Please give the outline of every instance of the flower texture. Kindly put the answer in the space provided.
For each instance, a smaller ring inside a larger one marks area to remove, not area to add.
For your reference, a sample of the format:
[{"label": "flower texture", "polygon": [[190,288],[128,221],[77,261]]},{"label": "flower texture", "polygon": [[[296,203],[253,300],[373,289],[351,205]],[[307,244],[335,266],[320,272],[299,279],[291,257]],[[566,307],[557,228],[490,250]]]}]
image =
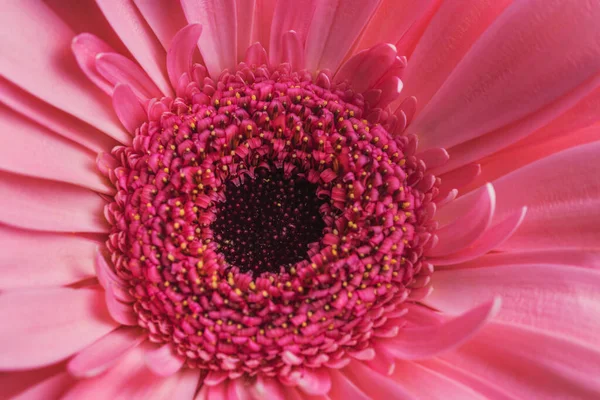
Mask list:
[{"label": "flower texture", "polygon": [[278,0],[84,0],[22,0],[0,4],[0,202],[0,371],[0,398],[31,399],[447,399],[600,398],[600,237],[597,226],[600,222],[600,1],[546,0]]}]

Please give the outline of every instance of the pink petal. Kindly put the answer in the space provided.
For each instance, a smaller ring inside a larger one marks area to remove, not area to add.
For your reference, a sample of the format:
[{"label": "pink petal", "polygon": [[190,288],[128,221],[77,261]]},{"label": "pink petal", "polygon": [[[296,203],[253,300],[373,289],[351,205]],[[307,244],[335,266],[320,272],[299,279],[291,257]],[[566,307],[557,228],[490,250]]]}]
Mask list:
[{"label": "pink petal", "polygon": [[259,66],[264,64],[268,64],[268,60],[266,52],[262,45],[259,43],[255,43],[247,49],[244,61],[251,66]]},{"label": "pink petal", "polygon": [[0,54],[11,54],[11,57],[0,57],[0,75],[40,99],[90,124],[101,131],[120,141],[127,142],[127,136],[120,127],[110,107],[110,103],[81,72],[75,60],[67,55],[71,40],[75,35],[45,4],[35,1],[24,1],[16,3],[4,4],[2,13],[0,13],[0,24],[5,32],[11,32],[0,39]]},{"label": "pink petal", "polygon": [[229,400],[227,386],[227,382],[224,382],[215,386],[211,386],[203,385],[200,390],[198,394],[193,400]]},{"label": "pink petal", "polygon": [[172,40],[178,31],[187,25],[183,11],[179,3],[171,0],[154,0],[150,1],[144,0],[133,0],[136,6],[166,51],[170,48]]},{"label": "pink petal", "polygon": [[0,77],[0,102],[11,108],[12,110],[49,129],[56,133],[81,145],[95,152],[105,150],[109,150],[118,143],[105,134],[95,129],[91,126],[72,116],[57,109],[22,90],[5,79]]},{"label": "pink petal", "polygon": [[[495,299],[478,306],[463,314],[441,324],[422,327],[403,327],[396,338],[382,343],[396,358],[408,360],[418,360],[430,358],[451,350],[466,342],[478,332],[500,310],[500,298]],[[470,304],[477,304],[477,301]]]},{"label": "pink petal", "polygon": [[339,0],[332,2],[318,2],[314,15],[307,34],[306,43],[306,67],[312,71],[324,69],[337,70],[341,63],[353,44],[376,10],[379,0]]},{"label": "pink petal", "polygon": [[255,6],[256,13],[253,31],[253,36],[256,41],[264,46],[266,50],[269,50],[269,46],[271,34],[271,26],[274,20],[274,16],[277,0],[255,0],[256,5]]},{"label": "pink petal", "polygon": [[282,48],[283,57],[282,61],[287,62],[291,64],[294,70],[300,70],[304,68],[304,53],[303,44],[298,34],[294,31],[290,31],[283,35],[283,50]]},{"label": "pink petal", "polygon": [[[435,146],[447,148],[477,137],[523,118],[565,95],[595,76],[600,68],[600,49],[598,38],[597,21],[600,17],[600,4],[581,7],[575,3],[556,0],[515,1],[502,13],[471,48],[449,77],[446,82],[419,115],[418,119],[409,128],[409,132],[420,132],[420,145],[424,149]],[[565,30],[561,27],[572,25],[578,29]],[[456,134],[447,135],[449,131]]]},{"label": "pink petal", "polygon": [[147,117],[142,106],[134,93],[129,86],[122,84],[118,84],[115,88],[113,95],[113,106],[119,119],[128,131],[132,134],[145,122],[147,121]]},{"label": "pink petal", "polygon": [[447,255],[459,251],[468,247],[481,237],[491,224],[495,208],[495,193],[492,184],[487,185],[475,192],[473,201],[469,203],[469,207],[462,213],[457,215],[454,221],[436,231],[439,241],[435,247],[427,252],[428,257],[437,257]]},{"label": "pink petal", "polygon": [[420,153],[415,156],[424,162],[429,170],[435,168],[439,167],[445,164],[449,160],[449,156],[446,150],[442,148],[432,148]]},{"label": "pink petal", "polygon": [[396,58],[396,48],[392,44],[379,44],[368,50],[363,62],[356,68],[356,70],[352,76],[350,82],[352,90],[361,93],[374,86],[379,80],[388,70],[393,65]]},{"label": "pink petal", "polygon": [[357,361],[353,361],[346,367],[339,371],[359,389],[370,398],[377,399],[413,399],[414,397],[407,392],[402,384],[394,379],[386,377],[374,371],[361,362]]},{"label": "pink petal", "polygon": [[186,369],[181,371],[176,375],[177,379],[177,383],[168,394],[172,399],[191,399],[193,398],[197,388],[200,376],[197,370],[191,369]]},{"label": "pink petal", "polygon": [[256,23],[256,14],[257,12],[255,0],[249,1],[236,1],[236,11],[237,47],[237,62],[243,61],[247,48],[256,41],[255,38],[254,26]]},{"label": "pink petal", "polygon": [[276,65],[283,61],[283,37],[287,32],[292,31],[296,32],[300,42],[304,43],[317,3],[315,0],[306,0],[292,4],[286,1],[278,1],[275,6],[270,35],[269,55],[271,64]]},{"label": "pink petal", "polygon": [[488,230],[476,241],[472,245],[457,252],[443,257],[431,257],[427,260],[436,266],[436,267],[461,263],[475,259],[495,249],[499,248],[514,234],[525,219],[527,207],[523,208],[506,217],[504,220],[496,224]]},{"label": "pink petal", "polygon": [[134,310],[132,305],[121,302],[115,293],[112,284],[109,284],[105,289],[105,300],[110,315],[114,320],[123,325],[132,326],[138,326],[138,315]]},{"label": "pink petal", "polygon": [[458,350],[441,358],[454,366],[470,372],[482,379],[499,384],[514,397],[520,399],[582,398],[589,399],[600,397],[600,383],[597,378],[600,373],[600,352],[595,348],[564,338],[515,326],[494,323],[486,327],[482,333]]},{"label": "pink petal", "polygon": [[212,370],[207,373],[207,374],[204,379],[203,384],[210,386],[215,386],[220,384],[225,381],[228,377],[228,372],[224,371],[216,371]]},{"label": "pink petal", "polygon": [[519,229],[501,248],[510,250],[525,249],[566,248],[598,248],[598,222],[600,222],[600,174],[598,174],[598,156],[600,149],[600,141],[569,149],[533,163],[499,179],[493,183],[497,193],[498,207],[497,216],[503,216],[524,205],[528,206],[527,217]]},{"label": "pink petal", "polygon": [[92,240],[71,234],[59,234],[28,231],[13,228],[0,224],[0,241],[3,245],[3,250],[0,254],[0,267],[1,273],[0,290],[29,287],[66,285],[86,279],[94,276],[93,264],[91,261],[97,244]]},{"label": "pink petal", "polygon": [[453,268],[468,268],[491,267],[507,265],[538,264],[557,264],[567,266],[573,266],[598,269],[600,268],[600,250],[572,249],[549,249],[545,250],[539,250],[519,252],[491,253],[472,261],[453,266]]},{"label": "pink petal", "polygon": [[13,399],[17,394],[22,393],[42,382],[48,379],[65,372],[64,363],[59,363],[47,367],[21,371],[4,372],[0,374],[0,388],[2,388],[2,394],[7,398]]},{"label": "pink petal", "polygon": [[226,0],[222,1],[208,0],[201,2],[189,0],[182,0],[182,7],[185,15],[189,23],[200,23],[203,27],[203,34],[200,38],[199,43],[200,51],[205,59],[205,63],[210,75],[214,78],[218,77],[224,69],[232,69],[236,66],[237,50],[236,5],[234,0]]},{"label": "pink petal", "polygon": [[32,386],[15,397],[11,397],[11,400],[23,400],[46,399],[56,399],[61,397],[71,386],[75,384],[76,379],[68,374],[67,372],[63,372],[48,378],[43,381]]},{"label": "pink petal", "polygon": [[160,91],[144,71],[135,63],[128,58],[116,53],[101,53],[97,55],[95,61],[98,72],[114,86],[121,83],[130,86],[138,98],[143,100],[161,96]]},{"label": "pink petal", "polygon": [[[95,156],[91,151],[53,133],[0,105],[0,169],[9,172],[75,184],[84,187],[104,193],[114,193],[114,188],[96,171]],[[65,168],[63,163],[68,163],[69,168]]]},{"label": "pink petal", "polygon": [[[439,187],[440,197],[444,197],[454,189],[460,189],[472,182],[481,172],[481,168],[479,164],[469,164],[441,176],[440,175],[441,183]],[[435,170],[431,172],[438,176]]]},{"label": "pink petal", "polygon": [[405,84],[405,93],[416,96],[419,100],[419,108],[422,109],[439,89],[466,53],[511,1],[511,0],[490,1],[486,0],[476,0],[465,3],[459,0],[443,1],[428,25],[423,35],[419,40],[411,57],[403,77]]},{"label": "pink petal", "polygon": [[145,361],[148,368],[157,375],[164,376],[170,376],[180,370],[186,360],[177,354],[172,344],[168,343],[157,349],[147,352],[145,356]]},{"label": "pink petal", "polygon": [[172,95],[172,91],[169,85],[164,68],[166,58],[166,54],[163,48],[156,38],[144,19],[132,2],[121,0],[97,0],[97,3],[106,18],[114,30],[128,49],[148,75],[162,92],[164,94],[168,96]]},{"label": "pink petal", "polygon": [[330,391],[331,387],[331,380],[329,374],[327,370],[323,368],[315,370],[304,369],[302,372],[302,375],[298,382],[299,388],[307,394],[312,396],[325,395]]},{"label": "pink petal", "polygon": [[259,375],[253,387],[253,393],[255,397],[260,399],[279,400],[285,400],[285,388],[281,385],[277,379],[265,377]]},{"label": "pink petal", "polygon": [[79,66],[88,78],[100,89],[109,95],[112,93],[112,85],[101,75],[98,72],[96,65],[96,56],[100,53],[106,53],[115,51],[110,46],[97,37],[89,33],[82,33],[73,38],[71,45],[71,48]]},{"label": "pink petal", "polygon": [[483,301],[494,295],[501,296],[503,301],[502,309],[498,314],[497,319],[511,323],[533,327],[537,329],[566,335],[597,344],[599,343],[597,332],[600,328],[600,294],[597,289],[600,282],[600,273],[594,270],[557,265],[532,265],[524,264],[476,268],[435,271],[434,292],[424,301],[428,305],[448,313],[458,313],[469,308],[471,304]]},{"label": "pink petal", "polygon": [[6,292],[0,294],[0,318],[3,322],[0,326],[0,369],[24,369],[45,366],[62,360],[81,350],[115,328],[116,324],[110,320],[100,291],[84,289],[49,288],[24,291]]},{"label": "pink petal", "polygon": [[198,24],[192,24],[186,26],[178,32],[173,39],[172,44],[167,53],[167,68],[170,81],[173,88],[177,88],[180,77],[184,73],[188,73],[191,77],[192,56],[197,48],[198,42],[202,32],[202,25]]},{"label": "pink petal", "polygon": [[109,368],[124,354],[132,348],[138,345],[146,338],[146,334],[139,329],[126,327],[121,327],[109,333],[81,351],[69,361],[67,368],[72,375],[79,377],[89,377],[97,375]]},{"label": "pink petal", "polygon": [[354,383],[343,374],[336,369],[331,369],[329,372],[332,384],[332,387],[330,393],[330,398],[335,399],[347,399],[366,400],[370,400],[371,398],[357,387]]},{"label": "pink petal", "polygon": [[91,232],[104,233],[108,229],[102,213],[105,202],[100,196],[89,190],[73,185],[26,177],[3,172],[0,172],[0,191],[3,195],[1,196],[0,221],[18,227],[46,231],[69,232]]}]

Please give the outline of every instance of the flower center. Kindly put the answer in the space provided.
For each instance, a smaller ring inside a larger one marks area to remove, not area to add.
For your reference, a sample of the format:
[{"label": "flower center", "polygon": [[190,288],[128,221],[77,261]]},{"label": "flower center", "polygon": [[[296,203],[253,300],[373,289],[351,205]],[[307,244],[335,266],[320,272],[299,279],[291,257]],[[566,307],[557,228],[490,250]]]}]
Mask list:
[{"label": "flower center", "polygon": [[342,84],[335,86],[324,72],[314,82],[309,73],[291,71],[287,64],[274,69],[241,65],[235,73],[224,73],[216,82],[206,77],[204,68],[196,66],[192,76],[182,75],[177,98],[152,99],[147,106],[149,118],[137,131],[132,146],[113,149],[115,167],[107,173],[118,191],[106,214],[113,227],[107,244],[118,276],[127,283],[139,324],[148,331],[153,342],[170,342],[190,367],[225,372],[231,377],[258,373],[290,379],[297,368],[342,367],[353,357],[368,357],[372,336],[388,336],[396,332],[402,312],[401,305],[421,277],[431,272],[421,261],[423,246],[431,235],[428,207],[436,189],[434,182],[424,183],[424,164],[415,159],[409,137],[391,135],[379,121],[386,118],[380,111],[372,123],[362,117],[369,110],[361,97]]},{"label": "flower center", "polygon": [[323,202],[316,197],[316,185],[310,183],[301,177],[287,178],[279,171],[273,174],[261,168],[254,180],[246,180],[238,186],[231,183],[226,183],[225,202],[217,204],[217,220],[212,224],[219,251],[230,265],[237,266],[242,272],[251,271],[257,274],[264,272],[278,272],[281,266],[288,268],[307,257],[309,245],[317,246],[325,225],[318,211]]}]

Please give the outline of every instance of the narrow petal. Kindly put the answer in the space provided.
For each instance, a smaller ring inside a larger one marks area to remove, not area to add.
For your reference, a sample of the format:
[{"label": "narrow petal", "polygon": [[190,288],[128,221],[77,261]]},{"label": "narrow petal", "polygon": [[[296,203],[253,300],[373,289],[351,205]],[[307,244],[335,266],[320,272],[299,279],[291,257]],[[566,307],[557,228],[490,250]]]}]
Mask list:
[{"label": "narrow petal", "polygon": [[162,92],[164,94],[168,96],[172,95],[172,91],[168,81],[164,67],[166,59],[166,54],[162,46],[158,41],[142,16],[132,2],[123,0],[97,0],[97,3],[108,21],[114,30],[128,49],[148,75]]},{"label": "narrow petal", "polygon": [[100,89],[109,95],[112,93],[113,86],[99,73],[96,67],[96,56],[100,53],[106,53],[115,51],[110,46],[94,35],[87,33],[82,33],[73,38],[71,45],[72,51],[79,66],[86,76]]},{"label": "narrow petal", "polygon": [[203,29],[203,34],[200,38],[199,43],[200,50],[205,60],[206,66],[210,75],[214,78],[218,77],[224,69],[232,69],[236,66],[237,50],[237,17],[236,4],[235,0],[226,0],[222,1],[208,0],[201,2],[190,0],[182,0],[182,6],[187,20],[191,23],[198,23],[202,25]]},{"label": "narrow petal", "polygon": [[502,308],[496,318],[510,323],[534,327],[538,329],[570,336],[596,344],[600,343],[596,333],[600,328],[600,294],[597,289],[600,282],[600,272],[594,270],[557,265],[529,265],[525,264],[464,269],[441,270],[435,272],[434,291],[424,302],[433,307],[448,313],[458,313],[495,295],[502,297]]},{"label": "narrow petal", "polygon": [[76,35],[45,4],[37,1],[26,0],[14,3],[3,4],[3,10],[0,14],[0,24],[3,28],[0,40],[0,54],[11,54],[11,57],[0,57],[0,75],[21,88],[42,100],[86,122],[117,140],[128,143],[127,136],[118,123],[110,106],[110,101],[86,78],[73,58],[66,55],[70,48],[70,41]]},{"label": "narrow petal", "polygon": [[4,372],[0,374],[0,385],[4,397],[13,399],[17,394],[22,393],[42,382],[59,374],[65,372],[64,366],[63,362],[46,367],[20,371]]},{"label": "narrow petal", "polygon": [[[9,172],[75,184],[96,191],[109,194],[114,192],[114,188],[96,170],[95,156],[91,151],[55,134],[0,105],[0,169]],[[61,162],[68,163],[69,168],[65,168]]]},{"label": "narrow petal", "polygon": [[331,2],[318,2],[306,39],[306,67],[310,70],[315,71],[323,69],[337,70],[343,60],[362,30],[366,25],[375,11],[380,0],[338,0]]},{"label": "narrow petal", "polygon": [[173,39],[172,44],[168,51],[167,58],[167,68],[170,81],[173,88],[177,88],[179,80],[182,74],[185,73],[191,74],[192,58],[194,52],[197,47],[202,31],[202,25],[198,24],[190,24],[178,32]]},{"label": "narrow petal", "polygon": [[53,399],[60,398],[69,388],[75,384],[76,379],[66,372],[61,372],[38,383],[30,387],[15,397],[11,397],[11,400],[22,400],[45,399]]},{"label": "narrow petal", "polygon": [[326,395],[330,391],[331,387],[331,380],[327,370],[322,368],[317,370],[312,370],[306,369],[304,370],[300,379],[298,385],[302,390],[305,393],[312,396],[322,395]]},{"label": "narrow petal", "polygon": [[[442,183],[439,188],[440,196],[443,196],[455,189],[458,189],[462,193],[461,189],[473,182],[481,172],[481,166],[478,164],[469,164],[440,176],[435,169],[431,172],[440,178]],[[446,167],[442,164],[442,168]]]},{"label": "narrow petal", "polygon": [[113,288],[110,283],[105,289],[105,299],[108,311],[111,317],[120,324],[130,326],[138,326],[138,317],[133,309],[132,305],[121,302],[117,297]]},{"label": "narrow petal", "polygon": [[301,43],[305,42],[307,33],[315,11],[317,4],[316,0],[302,0],[294,2],[293,5],[289,2],[284,0],[278,0],[275,6],[271,28],[270,35],[269,55],[271,64],[276,65],[283,61],[283,37],[288,31],[295,31]]},{"label": "narrow petal", "polygon": [[133,0],[136,6],[166,51],[170,49],[172,40],[178,31],[188,25],[179,2],[168,0],[155,0],[151,1],[143,0]]},{"label": "narrow petal", "polygon": [[113,106],[118,117],[126,129],[133,135],[136,129],[140,127],[147,120],[147,116],[137,97],[128,85],[118,84],[115,88],[113,95]]},{"label": "narrow petal", "polygon": [[516,265],[531,264],[535,265],[546,264],[555,264],[587,268],[600,269],[600,250],[570,249],[549,249],[547,250],[540,250],[517,252],[491,253],[472,261],[453,266],[453,268],[468,268],[491,267],[507,265]]},{"label": "narrow petal", "polygon": [[253,36],[255,40],[263,45],[267,51],[269,49],[269,45],[271,34],[271,29],[277,0],[256,0],[255,13],[255,22],[253,28]]},{"label": "narrow petal", "polygon": [[[572,2],[557,0],[514,1],[491,25],[469,51],[448,78],[446,82],[419,115],[417,120],[409,127],[408,132],[420,133],[420,145],[425,149],[434,146],[447,148],[477,137],[524,118],[572,91],[597,75],[600,70],[600,51],[597,21],[600,17],[600,4],[591,4],[587,7],[582,7]],[[573,26],[577,29],[564,30],[563,26]],[[457,134],[447,135],[449,131]]]},{"label": "narrow petal", "polygon": [[357,92],[363,92],[375,85],[378,81],[394,63],[396,56],[396,49],[394,45],[383,43],[385,44],[379,44],[368,50],[363,62],[357,67],[350,81],[352,89]]},{"label": "narrow petal", "polygon": [[19,88],[0,76],[0,102],[11,108],[14,112],[18,113],[58,134],[79,144],[95,152],[108,151],[118,143],[113,139],[80,120],[70,115],[59,110],[51,105],[44,102]]},{"label": "narrow petal", "polygon": [[459,349],[442,357],[447,362],[490,382],[501,382],[504,389],[518,399],[564,398],[580,398],[590,399],[600,397],[600,383],[597,378],[600,373],[600,352],[594,347],[549,334],[515,326],[494,323],[489,325],[471,341]]},{"label": "narrow petal", "polygon": [[282,50],[283,54],[282,62],[287,62],[291,64],[294,70],[300,70],[304,68],[304,52],[303,45],[299,36],[296,32],[290,31],[283,35],[283,46]]},{"label": "narrow petal", "polygon": [[180,370],[186,360],[177,354],[172,344],[168,343],[157,349],[147,352],[145,356],[145,362],[149,369],[156,374],[162,376],[168,376],[173,374]]},{"label": "narrow petal", "polygon": [[353,361],[346,367],[339,371],[358,388],[370,398],[383,399],[387,398],[394,399],[414,399],[414,397],[406,391],[401,382],[391,378],[386,377],[371,369],[359,361]]},{"label": "narrow petal", "polygon": [[397,358],[407,360],[420,360],[430,358],[451,350],[466,342],[478,332],[500,309],[500,299],[496,298],[470,310],[463,314],[438,325],[422,327],[403,328],[397,337],[382,344]]},{"label": "narrow petal", "polygon": [[2,278],[0,282],[0,290],[45,286],[55,286],[71,284],[94,276],[94,272],[92,259],[97,245],[94,241],[77,235],[69,234],[44,233],[17,229],[0,224],[0,241],[3,245],[3,250],[0,254],[0,269]]},{"label": "narrow petal", "polygon": [[98,54],[95,60],[97,70],[102,76],[114,86],[122,83],[128,85],[140,99],[148,99],[156,97],[161,97],[160,91],[144,71],[135,63],[126,57],[116,53],[107,52]]},{"label": "narrow petal", "polygon": [[0,209],[0,221],[7,224],[23,228],[46,231],[69,232],[91,232],[104,233],[108,229],[102,213],[105,202],[99,195],[89,190],[73,185],[26,177],[3,172],[0,172],[0,188],[2,205]]},{"label": "narrow petal", "polygon": [[255,37],[254,26],[256,22],[256,13],[264,10],[257,10],[256,0],[237,0],[236,3],[237,50],[237,61],[238,63],[244,60],[246,50],[251,44],[255,42]]},{"label": "narrow petal", "polygon": [[0,318],[3,322],[0,326],[0,369],[26,369],[48,365],[64,359],[81,350],[115,328],[116,324],[109,318],[101,291],[86,289],[49,288],[24,291],[6,292],[0,294]]},{"label": "narrow petal", "polygon": [[109,368],[124,354],[130,349],[138,345],[146,338],[146,334],[138,328],[121,327],[109,333],[81,351],[69,361],[67,368],[72,375],[79,377],[89,377],[97,375]]},{"label": "narrow petal", "polygon": [[330,397],[333,399],[345,399],[368,400],[372,398],[366,394],[362,391],[348,378],[344,374],[340,372],[336,369],[332,369],[329,371],[332,383],[332,387],[330,393]]}]

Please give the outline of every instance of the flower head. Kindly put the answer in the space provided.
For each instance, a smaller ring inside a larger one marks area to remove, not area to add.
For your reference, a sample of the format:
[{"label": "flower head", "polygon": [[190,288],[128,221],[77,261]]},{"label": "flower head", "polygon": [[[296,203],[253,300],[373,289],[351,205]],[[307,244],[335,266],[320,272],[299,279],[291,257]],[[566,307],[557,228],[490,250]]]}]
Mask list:
[{"label": "flower head", "polygon": [[596,157],[600,59],[597,21],[600,3],[578,4],[566,0],[481,2],[355,0],[291,3],[236,0],[164,2],[96,1],[67,8],[62,2],[6,4],[2,24],[19,30],[0,38],[0,79],[0,124],[6,144],[0,152],[0,235],[5,243],[0,282],[1,351],[2,387],[9,397],[42,398],[308,399],[313,398],[503,398],[595,397],[600,389],[595,383],[600,357],[596,335],[600,319],[595,309],[600,274],[590,268],[598,265],[597,221],[600,197]]}]

